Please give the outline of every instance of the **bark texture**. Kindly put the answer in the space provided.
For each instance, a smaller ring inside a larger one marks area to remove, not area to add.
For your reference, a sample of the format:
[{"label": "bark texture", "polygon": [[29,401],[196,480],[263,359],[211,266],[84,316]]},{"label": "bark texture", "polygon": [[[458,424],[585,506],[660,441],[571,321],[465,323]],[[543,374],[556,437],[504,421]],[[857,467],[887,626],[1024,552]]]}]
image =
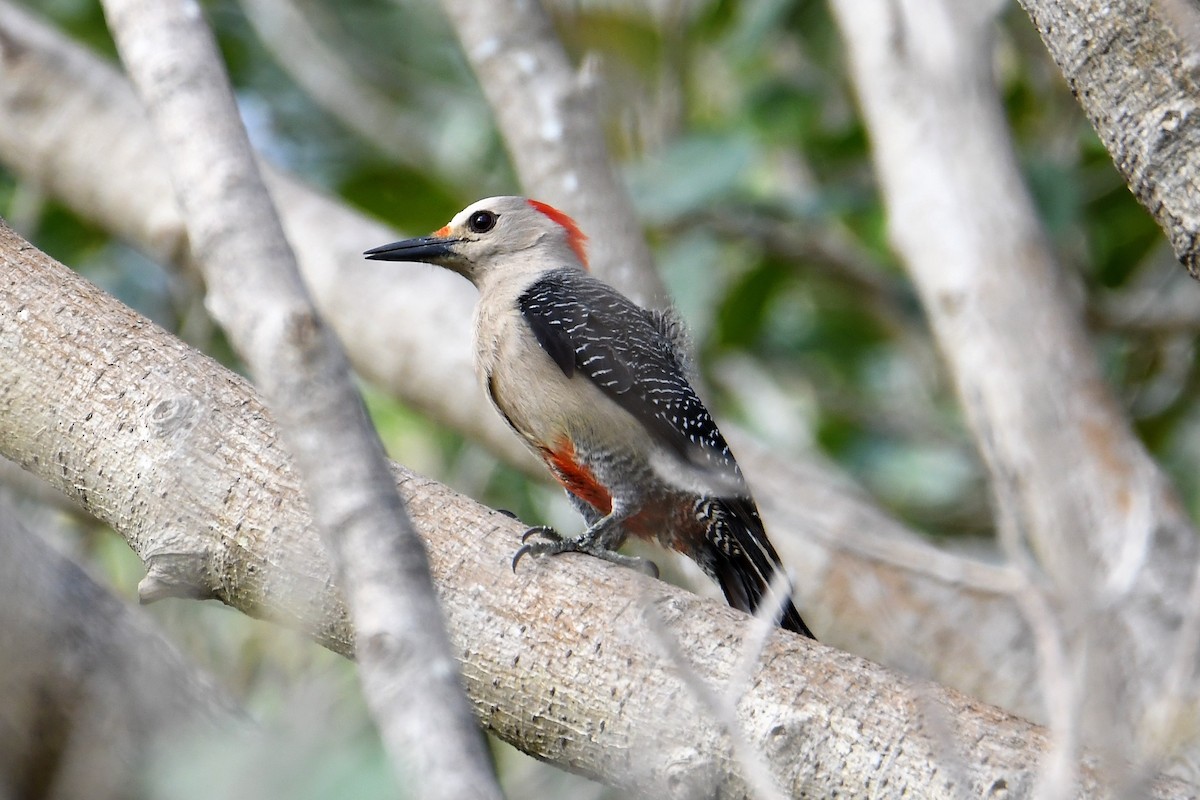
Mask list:
[{"label": "bark texture", "polygon": [[[186,227],[170,178],[169,161],[129,83],[114,67],[8,1],[0,1],[0,119],[0,150],[15,173],[57,197],[75,211],[163,263],[194,269]],[[402,237],[394,231],[266,165],[262,168],[305,280],[321,311],[348,345],[355,368],[365,376],[396,391],[415,408],[481,442],[532,473],[542,468],[496,416],[489,412],[472,373],[469,320],[476,292],[467,282],[441,269],[415,267],[384,269],[360,257],[365,248]],[[393,319],[406,319],[406,326],[380,324]]]},{"label": "bark texture", "polygon": [[1067,0],[1021,0],[1072,90],[1135,196],[1164,229],[1180,261],[1194,277],[1200,278],[1200,147],[1200,86],[1197,80],[1200,63],[1200,12],[1189,0]]},{"label": "bark texture", "polygon": [[[729,737],[693,698],[683,673],[688,669],[715,690],[746,686],[736,710],[741,736],[765,755],[777,781],[792,797],[846,795],[953,797],[1001,792],[1008,797],[1030,796],[1045,738],[1034,726],[948,690],[923,684],[783,631],[771,632],[759,659],[741,657],[745,641],[757,638],[744,614],[595,559],[568,557],[531,563],[515,575],[508,566],[523,527],[396,465],[395,474],[415,523],[430,549],[431,565],[471,700],[482,723],[528,753],[607,782],[661,797],[749,797],[743,767],[731,754]],[[290,623],[341,654],[352,653],[352,636],[321,545],[270,416],[247,383],[133,313],[2,228],[0,232],[0,346],[11,355],[0,367],[0,452],[47,479],[119,530],[148,567],[145,585],[219,599],[247,613]],[[1184,797],[1189,788],[1163,780],[1151,790],[1154,797]],[[1079,797],[1094,796],[1102,778],[1085,767]],[[734,682],[745,660],[758,665]]]}]

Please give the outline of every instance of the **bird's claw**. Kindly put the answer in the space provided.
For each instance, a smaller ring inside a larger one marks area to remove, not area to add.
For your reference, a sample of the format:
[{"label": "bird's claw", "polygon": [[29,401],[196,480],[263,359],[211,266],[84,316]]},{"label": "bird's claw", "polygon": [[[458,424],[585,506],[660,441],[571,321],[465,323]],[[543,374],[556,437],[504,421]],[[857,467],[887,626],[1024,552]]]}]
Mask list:
[{"label": "bird's claw", "polygon": [[524,545],[517,550],[513,557],[511,565],[513,572],[515,573],[517,565],[521,558],[527,554],[532,550],[532,546],[528,545]]},{"label": "bird's claw", "polygon": [[534,536],[540,536],[551,541],[558,542],[562,541],[563,537],[553,527],[542,525],[531,527],[525,531],[521,538],[523,544],[530,538]]},{"label": "bird's claw", "polygon": [[[656,579],[660,576],[656,563],[648,559],[626,555],[578,540],[567,540],[550,526],[535,526],[528,529],[521,537],[522,545],[515,553],[512,560],[512,568],[514,573],[520,560],[527,555],[539,556],[544,555],[554,555],[565,552],[578,552],[596,557],[619,565],[628,567]],[[528,542],[529,539],[536,536],[543,537],[546,541]]]},{"label": "bird's claw", "polygon": [[517,565],[521,558],[528,554],[536,556],[547,554],[555,554],[569,549],[563,545],[563,537],[553,530],[543,525],[529,530],[522,538],[523,542],[531,536],[536,535],[546,536],[549,541],[528,543],[522,545],[515,553],[512,562],[512,568],[515,574]]},{"label": "bird's claw", "polygon": [[[565,538],[550,526],[540,525],[528,528],[521,537],[522,546],[516,552],[512,560],[512,568],[515,574],[517,565],[521,558],[528,554],[540,555],[546,552],[551,552],[554,545],[561,545]],[[548,541],[542,542],[527,543],[530,538],[539,535]],[[559,552],[557,549],[552,552]]]}]

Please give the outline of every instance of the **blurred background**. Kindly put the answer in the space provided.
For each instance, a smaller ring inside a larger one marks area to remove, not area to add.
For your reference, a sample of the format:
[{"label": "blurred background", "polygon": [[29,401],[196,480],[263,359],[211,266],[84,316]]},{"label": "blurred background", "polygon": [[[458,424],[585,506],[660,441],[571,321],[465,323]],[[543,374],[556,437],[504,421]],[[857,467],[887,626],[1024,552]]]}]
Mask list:
[{"label": "blurred background", "polygon": [[[933,537],[987,537],[993,531],[986,480],[913,291],[889,250],[869,149],[845,73],[843,48],[825,3],[802,0],[545,0],[572,58],[595,68],[607,139],[629,186],[664,280],[693,335],[697,361],[717,417],[737,422],[783,453],[817,449],[855,476],[890,512]],[[485,101],[437,2],[379,0],[210,0],[202,4],[218,36],[251,138],[270,161],[410,235],[432,231],[475,198],[521,191]],[[1171,300],[1188,279],[1155,224],[1126,189],[1023,12],[1015,6],[1001,16],[994,67],[1028,181],[1059,259],[1071,276],[1104,367],[1150,450],[1168,470],[1195,518],[1200,434],[1194,343],[1200,308]],[[165,756],[149,779],[161,797],[394,797],[396,787],[357,692],[352,666],[301,637],[212,603],[165,601],[148,607],[167,633],[261,717],[274,742],[198,743],[183,756]],[[163,268],[0,167],[0,215],[44,250],[200,349],[240,368],[204,309],[198,279]],[[369,408],[393,458],[492,506],[574,530],[576,518],[556,487],[530,478],[367,384]],[[104,583],[133,600],[142,566],[122,540],[82,517],[24,504],[34,528],[61,530],[60,545],[85,560]],[[617,797],[613,791],[551,769],[497,743],[502,778],[510,797]],[[99,4],[90,0],[24,0],[21,4],[115,61]]]}]

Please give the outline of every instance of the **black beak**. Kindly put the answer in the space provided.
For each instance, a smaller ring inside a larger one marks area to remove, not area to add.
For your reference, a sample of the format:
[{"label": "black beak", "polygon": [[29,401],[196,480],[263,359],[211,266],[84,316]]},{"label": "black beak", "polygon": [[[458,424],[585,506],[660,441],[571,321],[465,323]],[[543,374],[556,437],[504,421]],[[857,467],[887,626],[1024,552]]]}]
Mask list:
[{"label": "black beak", "polygon": [[453,238],[445,238],[434,236],[424,236],[400,241],[384,245],[365,251],[364,255],[370,260],[438,263],[441,259],[451,254],[451,246],[461,240]]}]

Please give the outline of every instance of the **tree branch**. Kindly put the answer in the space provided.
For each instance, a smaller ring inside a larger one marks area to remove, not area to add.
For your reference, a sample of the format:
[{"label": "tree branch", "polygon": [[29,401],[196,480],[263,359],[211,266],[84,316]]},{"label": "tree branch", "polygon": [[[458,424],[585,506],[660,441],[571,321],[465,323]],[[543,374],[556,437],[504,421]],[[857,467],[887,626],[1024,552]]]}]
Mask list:
[{"label": "tree branch", "polygon": [[[350,630],[288,456],[283,452],[270,416],[246,382],[162,331],[0,227],[0,344],[9,356],[0,361],[0,451],[48,480],[120,531],[156,578],[192,587],[194,596],[214,597],[251,615],[281,620],[346,656],[352,652]],[[753,630],[742,613],[596,559],[566,557],[538,562],[514,574],[508,566],[523,527],[434,483],[392,466],[415,524],[430,548],[431,564],[470,697],[484,724],[515,745],[547,761],[611,783],[669,797],[747,797],[746,780],[720,729],[699,711],[671,660],[658,645],[647,614],[656,613],[702,680],[721,688],[737,671],[742,642]],[[1004,786],[1012,797],[1027,797],[1044,739],[1035,727],[948,690],[925,685],[782,631],[774,631],[737,714],[748,743],[764,752],[778,781],[793,797],[843,793],[898,798],[915,785],[933,798],[981,795]],[[1155,784],[1154,797],[1184,797],[1188,789],[1170,781]],[[1102,777],[1084,767],[1081,798],[1095,792]],[[946,752],[962,758],[960,778],[946,767]]]},{"label": "tree branch", "polygon": [[540,2],[496,0],[487,14],[479,14],[472,0],[442,0],[443,6],[491,106],[526,194],[555,204],[574,217],[588,234],[591,269],[640,304],[660,306],[667,302],[666,291],[656,273],[637,218],[628,195],[613,167],[587,70],[576,74]]},{"label": "tree branch", "polygon": [[1177,256],[1193,277],[1200,278],[1200,197],[1194,177],[1200,172],[1200,107],[1197,88],[1198,51],[1196,11],[1192,3],[1175,0],[1122,0],[1100,3],[1089,0],[1020,0],[1130,189],[1165,231]]},{"label": "tree branch", "polygon": [[[186,228],[171,183],[167,160],[132,89],[114,67],[6,0],[0,0],[0,127],[0,154],[16,173],[62,200],[75,212],[143,250],[151,259],[192,268]],[[458,320],[469,319],[475,296],[470,284],[438,268],[386,271],[360,257],[368,243],[398,238],[397,232],[266,166],[263,170],[308,287],[348,348],[357,371],[396,392],[415,408],[481,442],[533,474],[543,469],[496,416],[488,411],[471,369],[470,328]],[[407,326],[383,325],[380,321],[404,318]]]},{"label": "tree branch", "polygon": [[186,741],[189,734],[243,724],[235,703],[185,660],[139,615],[19,523],[13,506],[0,495],[0,695],[3,699],[3,723],[0,727],[0,795],[7,797],[84,797],[111,800],[133,796],[139,775],[154,749],[166,742]]},{"label": "tree branch", "polygon": [[[462,691],[431,580],[424,548],[403,508],[377,435],[368,421],[342,349],[313,306],[262,180],[213,39],[197,4],[188,0],[103,0],[108,25],[167,154],[193,252],[206,277],[209,304],[266,394],[303,482],[315,525],[327,547],[353,617],[357,658],[366,700],[396,769],[412,783],[418,796],[433,798],[500,798],[500,790]],[[172,590],[174,586],[151,570],[146,579],[154,593]]]}]

